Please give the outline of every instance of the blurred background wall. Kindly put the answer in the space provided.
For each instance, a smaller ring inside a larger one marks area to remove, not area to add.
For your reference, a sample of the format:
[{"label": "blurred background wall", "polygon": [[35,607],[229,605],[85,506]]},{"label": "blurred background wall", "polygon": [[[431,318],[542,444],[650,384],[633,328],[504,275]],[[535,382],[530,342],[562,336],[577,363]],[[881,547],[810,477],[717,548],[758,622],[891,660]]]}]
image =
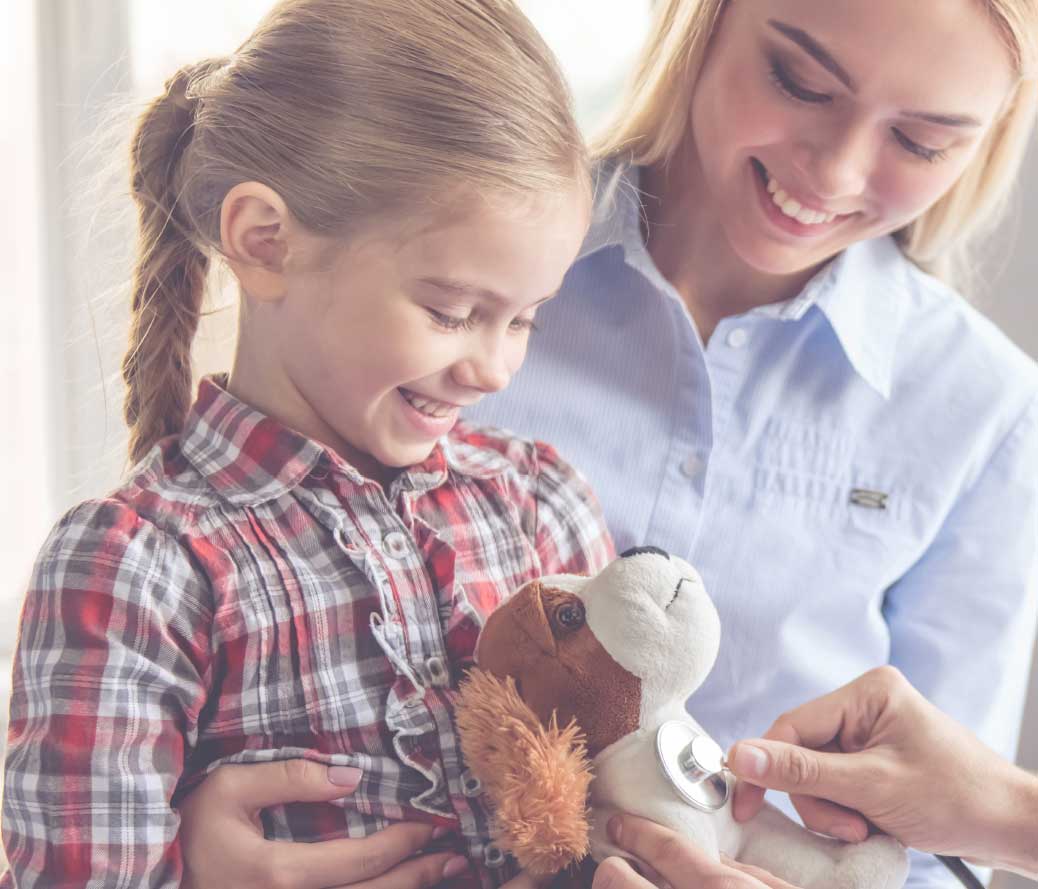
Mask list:
[{"label": "blurred background wall", "polygon": [[[269,0],[180,0],[176,4],[135,0],[7,0],[6,27],[0,27],[0,77],[9,87],[7,101],[0,104],[0,168],[6,171],[8,205],[0,220],[0,236],[7,274],[0,329],[0,411],[7,432],[0,435],[0,465],[7,466],[0,522],[0,730],[6,721],[11,652],[19,606],[31,563],[50,526],[70,504],[113,487],[122,472],[125,448],[118,369],[126,334],[126,302],[122,295],[133,236],[123,164],[131,117],[180,65],[203,57],[231,53],[269,6]],[[647,27],[650,0],[519,0],[560,57],[576,93],[581,121],[591,130],[614,97]],[[975,302],[1024,348],[1038,358],[1038,153],[1032,153],[1012,214],[990,245]],[[196,357],[199,374],[225,368],[235,319],[232,293],[216,297],[199,335]],[[1033,675],[1019,761],[1038,770],[1038,683]],[[1001,889],[1036,887],[1021,878],[998,876]]]}]

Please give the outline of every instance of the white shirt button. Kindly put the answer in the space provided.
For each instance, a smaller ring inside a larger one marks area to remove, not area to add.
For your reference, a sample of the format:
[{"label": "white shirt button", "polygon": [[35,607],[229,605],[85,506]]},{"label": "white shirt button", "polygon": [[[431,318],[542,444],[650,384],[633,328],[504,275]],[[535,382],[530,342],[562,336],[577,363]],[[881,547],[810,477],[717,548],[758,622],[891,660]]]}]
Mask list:
[{"label": "white shirt button", "polygon": [[496,845],[492,843],[486,846],[484,852],[484,861],[486,865],[491,868],[497,868],[503,865],[506,859],[502,850]]},{"label": "white shirt button", "polygon": [[726,342],[728,346],[734,349],[742,349],[748,342],[749,338],[749,334],[745,328],[738,327],[731,330],[726,337]]},{"label": "white shirt button", "polygon": [[482,785],[480,779],[473,774],[471,770],[466,770],[461,774],[462,791],[465,797],[474,797],[479,795],[482,791]]},{"label": "white shirt button", "polygon": [[449,685],[449,673],[442,658],[435,656],[428,658],[425,662],[425,667],[430,679],[432,685],[436,687],[445,687]]},{"label": "white shirt button", "polygon": [[702,461],[696,455],[689,455],[683,461],[680,467],[682,474],[691,479],[696,477],[701,471],[703,467]]},{"label": "white shirt button", "polygon": [[404,558],[407,554],[409,549],[407,536],[403,532],[397,531],[392,531],[385,535],[382,541],[382,548],[384,553],[394,559],[398,560]]}]

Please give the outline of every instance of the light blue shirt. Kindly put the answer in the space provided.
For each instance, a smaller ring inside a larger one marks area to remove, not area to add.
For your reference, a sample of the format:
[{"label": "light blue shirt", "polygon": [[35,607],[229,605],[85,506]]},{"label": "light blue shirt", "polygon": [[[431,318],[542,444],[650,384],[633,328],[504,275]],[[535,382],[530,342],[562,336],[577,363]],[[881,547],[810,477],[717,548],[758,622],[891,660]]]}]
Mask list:
[{"label": "light blue shirt", "polygon": [[[834,689],[879,664],[894,663],[926,696],[1008,757],[1015,753],[1035,629],[1038,562],[1038,369],[1005,336],[954,292],[910,263],[889,237],[854,245],[821,270],[795,299],[723,319],[705,347],[679,295],[657,270],[641,238],[635,170],[622,170],[601,191],[591,231],[558,296],[541,309],[526,361],[508,389],[485,400],[470,416],[551,443],[588,476],[602,503],[619,550],[641,543],[659,546],[697,565],[722,617],[720,657],[708,679],[689,701],[689,710],[722,745],[761,733],[785,710]],[[932,858],[914,866],[912,883],[946,881],[947,876]]]}]

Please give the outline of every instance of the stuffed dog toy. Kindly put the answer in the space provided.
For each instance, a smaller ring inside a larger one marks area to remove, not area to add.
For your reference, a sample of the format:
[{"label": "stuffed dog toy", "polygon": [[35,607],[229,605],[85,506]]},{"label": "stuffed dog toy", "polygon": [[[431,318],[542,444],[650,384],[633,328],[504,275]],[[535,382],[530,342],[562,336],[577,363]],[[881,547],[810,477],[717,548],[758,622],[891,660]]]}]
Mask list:
[{"label": "stuffed dog toy", "polygon": [[[681,796],[664,770],[656,747],[659,727],[677,720],[692,734],[706,735],[686,712],[685,701],[705,679],[717,657],[720,620],[697,572],[687,563],[651,546],[628,551],[593,578],[567,575],[549,576],[528,584],[491,613],[478,639],[475,667],[459,690],[455,717],[468,766],[480,780],[495,814],[498,844],[536,877],[553,874],[591,853],[596,861],[616,853],[605,836],[605,823],[616,810],[643,816],[685,835],[716,858],[721,852],[736,860],[763,868],[802,889],[899,889],[908,873],[904,847],[890,837],[876,834],[860,844],[850,844],[811,833],[768,804],[750,823],[736,823],[723,793],[716,811],[701,810]],[[712,779],[726,789],[729,775],[719,772]]]}]

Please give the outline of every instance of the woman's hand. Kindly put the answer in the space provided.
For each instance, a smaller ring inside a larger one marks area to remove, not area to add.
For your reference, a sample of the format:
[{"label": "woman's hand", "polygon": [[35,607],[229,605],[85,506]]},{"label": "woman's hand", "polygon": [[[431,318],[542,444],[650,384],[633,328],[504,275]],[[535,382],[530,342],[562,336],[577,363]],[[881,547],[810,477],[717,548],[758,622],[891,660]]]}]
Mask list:
[{"label": "woman's hand", "polygon": [[[610,819],[608,830],[613,843],[649,865],[661,880],[674,889],[795,889],[791,885],[760,869],[742,865],[726,859],[718,862],[689,840],[653,822],[633,816],[619,815]],[[638,874],[625,859],[614,857],[601,862],[595,874],[592,889],[647,889],[660,884]]]},{"label": "woman's hand", "polygon": [[907,845],[926,851],[962,856],[1010,867],[1026,867],[1029,861],[1018,851],[1035,845],[1034,790],[1038,783],[980,742],[972,733],[928,702],[895,668],[883,666],[831,693],[782,715],[761,740],[737,742],[729,753],[728,765],[740,779],[732,809],[737,820],[747,820],[761,808],[765,787],[789,792],[807,827],[846,839],[865,839],[869,822]]},{"label": "woman's hand", "polygon": [[267,763],[221,766],[184,800],[180,808],[182,821],[179,835],[184,862],[183,889],[329,889],[348,886],[357,889],[424,889],[465,871],[468,861],[452,851],[417,855],[438,834],[431,825],[416,823],[395,824],[366,838],[330,840],[316,843],[296,843],[265,840],[259,818],[261,809],[291,802],[329,802],[352,793],[361,777],[358,769],[325,766],[303,759]]}]

